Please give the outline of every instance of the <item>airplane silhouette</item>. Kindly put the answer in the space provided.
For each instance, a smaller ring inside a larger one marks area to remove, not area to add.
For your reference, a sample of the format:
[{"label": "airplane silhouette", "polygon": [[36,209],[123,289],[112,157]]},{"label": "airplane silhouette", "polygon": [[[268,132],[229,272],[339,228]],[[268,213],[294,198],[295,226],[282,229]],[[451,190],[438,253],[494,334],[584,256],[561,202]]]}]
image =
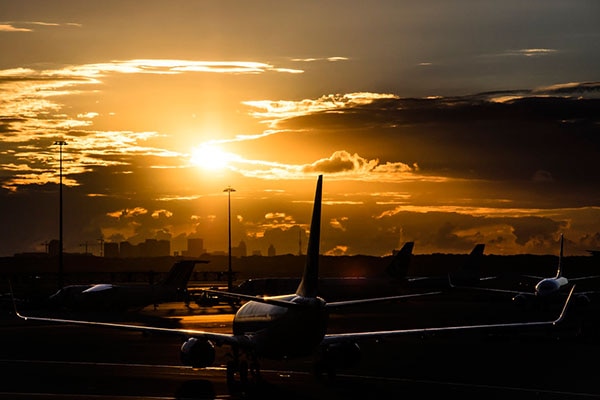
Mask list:
[{"label": "airplane silhouette", "polygon": [[81,285],[69,285],[62,288],[48,298],[46,303],[49,307],[60,308],[82,311],[120,311],[141,309],[149,305],[156,306],[160,303],[185,300],[187,284],[197,263],[209,263],[204,260],[182,260],[175,263],[163,280],[151,285],[121,285],[105,283]]},{"label": "airplane silhouette", "polygon": [[[216,355],[216,346],[230,346],[234,358],[227,363],[227,380],[231,383],[238,377],[241,382],[248,382],[248,373],[256,379],[260,378],[259,363],[261,359],[288,359],[319,354],[315,371],[335,371],[336,360],[343,359],[357,361],[360,354],[359,341],[404,335],[420,335],[441,332],[455,331],[542,327],[553,327],[563,320],[570,300],[569,295],[559,316],[555,320],[489,324],[448,326],[427,328],[375,331],[364,331],[332,334],[327,333],[329,313],[346,306],[390,300],[398,297],[364,299],[335,302],[327,302],[318,296],[318,272],[322,187],[323,176],[318,175],[305,268],[299,285],[294,293],[280,296],[264,297],[218,292],[233,298],[247,300],[234,315],[231,334],[189,329],[177,329],[114,323],[20,315],[15,305],[15,315],[26,320],[108,327],[152,333],[164,333],[183,337],[185,341],[181,347],[181,359],[183,364],[198,368],[208,367],[214,363]],[[433,293],[409,295],[420,296]]]},{"label": "airplane silhouette", "polygon": [[[560,242],[560,252],[555,276],[545,277],[529,275],[523,275],[523,277],[536,280],[535,286],[533,291],[527,291],[477,286],[463,285],[455,283],[451,276],[449,282],[451,287],[461,289],[468,289],[496,293],[503,293],[513,295],[512,300],[518,304],[525,304],[536,300],[547,301],[569,293],[569,284],[573,282],[600,278],[600,275],[586,276],[568,279],[563,272],[563,250],[564,238],[561,233]],[[589,295],[600,292],[593,289],[593,291],[583,291],[573,292],[574,301],[580,304],[588,304],[590,301]]]},{"label": "airplane silhouette", "polygon": [[418,276],[407,276],[405,280],[407,285],[414,288],[435,287],[445,289],[449,287],[449,280],[451,279],[452,283],[469,284],[474,284],[481,281],[495,279],[495,276],[481,276],[481,262],[486,244],[475,244],[472,250],[467,256],[463,264],[457,269],[447,274]]}]

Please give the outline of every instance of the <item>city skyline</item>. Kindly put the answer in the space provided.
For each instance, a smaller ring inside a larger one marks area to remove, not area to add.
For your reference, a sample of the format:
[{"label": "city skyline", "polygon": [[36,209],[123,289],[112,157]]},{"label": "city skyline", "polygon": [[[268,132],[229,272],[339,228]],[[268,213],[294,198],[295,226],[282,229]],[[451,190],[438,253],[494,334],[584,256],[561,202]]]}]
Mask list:
[{"label": "city skyline", "polygon": [[170,240],[173,251],[184,250],[188,238],[203,238],[207,251],[227,251],[229,216],[231,220],[231,240],[266,254],[271,244],[282,254],[295,253],[307,237],[314,180],[324,174],[322,254],[387,256],[407,241],[415,241],[414,253],[467,253],[476,243],[485,243],[487,254],[557,254],[560,235],[564,234],[566,255],[583,255],[600,247],[600,172],[600,53],[598,49],[600,4],[594,1],[438,1],[323,2],[259,1],[248,4],[230,1],[109,1],[98,3],[0,0],[0,92],[0,204],[4,228],[0,233],[0,256],[41,250],[45,242],[59,237],[59,142],[63,160],[64,251],[76,252],[83,243],[103,241],[140,243],[147,239]]},{"label": "city skyline", "polygon": [[[75,251],[70,254],[80,254],[112,258],[155,257],[173,256],[176,257],[200,257],[206,255],[228,255],[229,251],[217,250],[209,251],[204,247],[202,238],[187,238],[187,247],[183,249],[172,250],[170,240],[147,239],[137,244],[133,244],[128,241],[116,242],[109,242],[100,240],[97,244],[87,243],[81,244],[85,251]],[[21,253],[14,254],[16,256],[38,256],[42,253],[52,257],[58,256],[60,247],[58,238],[43,243],[45,248],[43,252]],[[263,256],[262,250],[248,249],[245,242],[242,240],[236,245],[231,245],[231,251],[232,257],[241,258],[249,255],[256,256]],[[278,255],[274,244],[269,244],[267,251],[267,256],[273,256]],[[303,255],[303,249],[299,246],[295,255]]]}]

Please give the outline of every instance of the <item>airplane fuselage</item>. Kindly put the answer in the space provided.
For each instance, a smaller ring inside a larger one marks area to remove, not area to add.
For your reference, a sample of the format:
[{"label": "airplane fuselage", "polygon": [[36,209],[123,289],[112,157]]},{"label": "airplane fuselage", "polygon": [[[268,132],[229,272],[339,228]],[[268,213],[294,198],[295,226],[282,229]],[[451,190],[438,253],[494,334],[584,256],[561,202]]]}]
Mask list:
[{"label": "airplane fuselage", "polygon": [[292,295],[274,297],[274,298],[293,302],[298,304],[303,303],[303,307],[283,307],[275,305],[251,301],[244,304],[235,314],[233,322],[233,335],[251,337],[255,344],[254,350],[263,358],[280,359],[310,355],[322,340],[326,332],[328,318],[328,314],[325,308],[325,302],[319,298],[308,298]]},{"label": "airplane fuselage", "polygon": [[560,276],[562,277],[547,278],[543,279],[535,285],[535,294],[539,296],[547,296],[559,293],[562,288],[567,286],[569,282],[567,278]]},{"label": "airplane fuselage", "polygon": [[75,310],[95,311],[106,310],[113,311],[142,308],[148,305],[170,301],[184,300],[183,291],[177,288],[157,285],[131,285],[123,286],[108,284],[100,284],[98,285],[73,285],[62,288],[57,292],[49,297],[49,304],[54,306],[65,307]]}]

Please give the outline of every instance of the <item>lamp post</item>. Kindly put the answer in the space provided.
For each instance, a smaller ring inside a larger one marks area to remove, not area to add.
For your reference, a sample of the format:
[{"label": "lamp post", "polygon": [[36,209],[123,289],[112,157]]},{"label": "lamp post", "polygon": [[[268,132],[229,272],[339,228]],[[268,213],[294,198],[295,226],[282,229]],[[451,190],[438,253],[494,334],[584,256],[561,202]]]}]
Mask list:
[{"label": "lamp post", "polygon": [[62,160],[63,146],[67,145],[67,141],[55,141],[54,144],[59,146],[59,250],[59,260],[58,281],[58,285],[60,289],[63,285],[64,281],[63,280],[63,195],[62,172]]},{"label": "lamp post", "polygon": [[223,191],[228,193],[228,290],[231,291],[232,289],[232,265],[231,242],[231,193],[236,191],[230,186],[223,190]]}]

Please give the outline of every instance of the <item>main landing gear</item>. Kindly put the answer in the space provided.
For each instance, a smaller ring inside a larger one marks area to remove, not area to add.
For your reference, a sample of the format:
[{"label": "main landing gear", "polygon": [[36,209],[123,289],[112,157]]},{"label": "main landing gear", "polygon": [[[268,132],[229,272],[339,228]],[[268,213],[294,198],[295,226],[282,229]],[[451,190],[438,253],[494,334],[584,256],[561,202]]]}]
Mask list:
[{"label": "main landing gear", "polygon": [[261,380],[259,365],[256,357],[252,356],[250,362],[245,359],[241,359],[239,349],[235,348],[232,355],[233,359],[227,362],[227,383],[229,386],[236,384],[236,374],[239,379],[239,383],[244,386],[251,382],[257,382]]}]

